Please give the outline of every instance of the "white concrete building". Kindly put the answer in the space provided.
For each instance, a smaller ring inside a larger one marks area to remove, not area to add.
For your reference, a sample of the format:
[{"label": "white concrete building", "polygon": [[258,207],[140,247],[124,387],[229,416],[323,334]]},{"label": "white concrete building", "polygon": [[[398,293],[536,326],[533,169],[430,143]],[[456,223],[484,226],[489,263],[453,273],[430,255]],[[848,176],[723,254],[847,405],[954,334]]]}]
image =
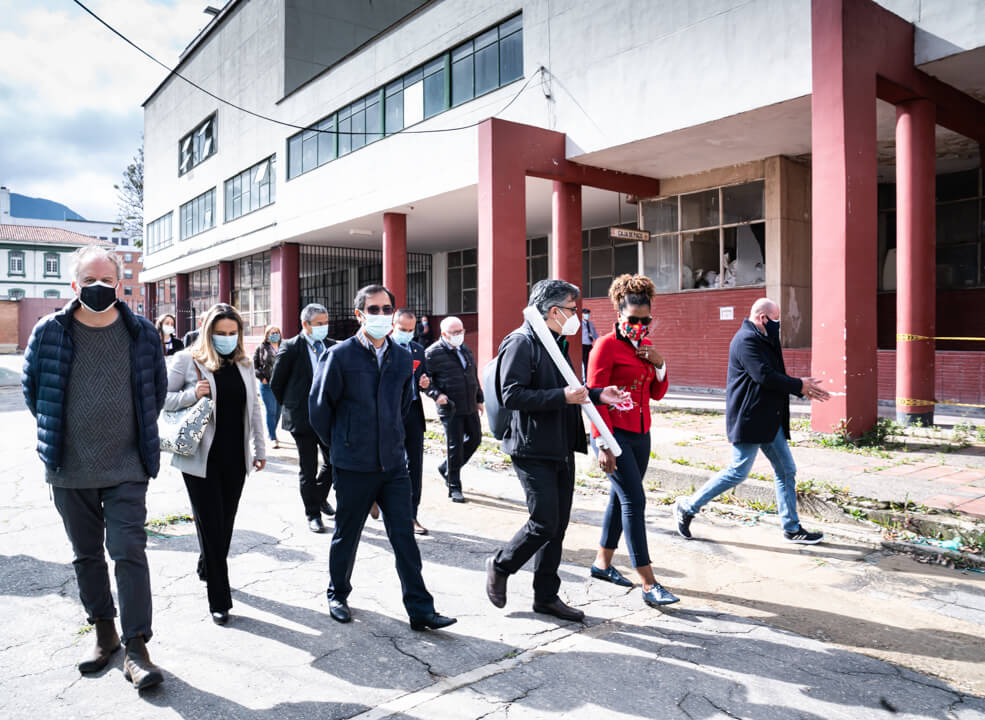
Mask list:
[{"label": "white concrete building", "polygon": [[[292,335],[299,305],[315,299],[330,306],[337,336],[351,328],[349,302],[359,284],[385,279],[418,312],[462,315],[482,358],[489,358],[502,335],[517,324],[528,283],[552,274],[581,284],[600,325],[612,315],[605,294],[612,277],[622,272],[646,272],[662,291],[653,313],[678,385],[722,387],[728,337],[754,298],[768,293],[784,305],[784,342],[797,369],[821,371],[860,405],[835,400],[830,413],[867,420],[876,403],[876,372],[895,345],[895,274],[886,270],[896,260],[897,109],[923,97],[938,109],[933,171],[956,189],[938,204],[937,254],[938,306],[970,336],[982,320],[953,309],[984,298],[981,144],[985,136],[985,4],[950,0],[726,0],[699,3],[686,0],[453,0],[319,3],[278,0],[231,0],[185,50],[177,70],[225,100],[276,122],[237,110],[171,75],[145,101],[145,259],[142,277],[160,308],[177,309],[182,327],[220,298],[238,304],[255,330],[274,320]],[[862,219],[824,227],[823,240],[839,264],[820,308],[818,222],[837,224],[846,207],[865,208]],[[865,143],[864,183],[852,183],[853,169],[829,164],[855,142]],[[648,242],[611,236],[611,226],[641,227],[653,235]],[[853,31],[890,39],[883,44],[846,41]],[[866,234],[865,257],[850,239],[858,226]],[[874,387],[871,392],[850,385],[856,375]],[[859,68],[855,74],[836,70],[850,61]]]}]

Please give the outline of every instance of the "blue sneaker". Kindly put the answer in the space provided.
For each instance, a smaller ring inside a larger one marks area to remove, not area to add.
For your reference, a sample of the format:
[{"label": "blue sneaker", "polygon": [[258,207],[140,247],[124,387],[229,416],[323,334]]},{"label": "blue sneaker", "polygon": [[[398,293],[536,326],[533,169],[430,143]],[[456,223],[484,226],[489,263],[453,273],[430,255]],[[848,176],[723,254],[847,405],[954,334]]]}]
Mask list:
[{"label": "blue sneaker", "polygon": [[657,582],[649,590],[643,589],[643,599],[645,604],[654,607],[659,607],[676,603],[680,601],[679,598],[674,595]]}]

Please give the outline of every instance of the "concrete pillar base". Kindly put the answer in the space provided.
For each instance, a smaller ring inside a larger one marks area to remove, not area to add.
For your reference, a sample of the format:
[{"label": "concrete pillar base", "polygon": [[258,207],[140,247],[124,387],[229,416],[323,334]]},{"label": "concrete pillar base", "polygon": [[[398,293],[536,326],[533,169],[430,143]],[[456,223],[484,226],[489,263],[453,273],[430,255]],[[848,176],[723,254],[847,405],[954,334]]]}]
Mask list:
[{"label": "concrete pillar base", "polygon": [[929,427],[934,425],[934,410],[923,413],[907,413],[897,410],[896,415],[896,422],[905,426],[918,426]]}]

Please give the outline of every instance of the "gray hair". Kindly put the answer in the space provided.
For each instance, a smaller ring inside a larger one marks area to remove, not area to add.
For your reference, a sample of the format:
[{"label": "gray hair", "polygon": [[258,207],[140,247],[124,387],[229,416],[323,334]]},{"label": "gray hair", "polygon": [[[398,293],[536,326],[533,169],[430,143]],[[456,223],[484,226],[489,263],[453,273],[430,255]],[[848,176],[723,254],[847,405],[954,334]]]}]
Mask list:
[{"label": "gray hair", "polygon": [[446,333],[450,331],[449,329],[454,323],[458,323],[464,327],[464,323],[458,317],[454,316],[448,316],[443,318],[440,324],[440,330],[442,333]]},{"label": "gray hair", "polygon": [[304,307],[300,315],[300,319],[302,323],[311,323],[315,316],[323,314],[328,315],[326,307],[318,303],[310,303]]},{"label": "gray hair", "polygon": [[577,300],[580,295],[580,290],[576,285],[557,279],[546,279],[537,282],[531,289],[528,305],[536,307],[543,317],[546,318],[551,308],[556,306],[560,306],[570,299]]},{"label": "gray hair", "polygon": [[80,271],[87,263],[93,260],[102,259],[110,260],[115,265],[117,273],[117,280],[123,279],[123,264],[121,259],[117,253],[114,246],[106,246],[94,244],[89,244],[81,247],[74,252],[70,258],[70,263],[72,270],[72,274],[77,283],[80,279]]}]

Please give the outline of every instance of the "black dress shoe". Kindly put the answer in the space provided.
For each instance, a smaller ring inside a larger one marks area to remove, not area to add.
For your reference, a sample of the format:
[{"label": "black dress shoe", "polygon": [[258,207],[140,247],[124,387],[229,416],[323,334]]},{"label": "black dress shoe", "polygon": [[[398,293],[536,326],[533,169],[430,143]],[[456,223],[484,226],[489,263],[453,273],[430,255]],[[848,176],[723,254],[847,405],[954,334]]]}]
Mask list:
[{"label": "black dress shoe", "polygon": [[329,605],[330,614],[333,619],[340,623],[347,623],[351,622],[351,613],[346,601],[330,600]]},{"label": "black dress shoe", "polygon": [[335,510],[329,502],[325,501],[320,507],[320,511],[324,514],[331,517],[335,515]]},{"label": "black dress shoe", "polygon": [[210,613],[214,624],[222,626],[227,624],[229,620],[229,615],[228,611],[214,611]]},{"label": "black dress shoe", "polygon": [[486,588],[487,595],[491,603],[498,608],[503,608],[506,603],[506,595],[508,575],[499,571],[495,567],[495,556],[489,556],[486,561],[486,573],[487,577]]},{"label": "black dress shoe", "polygon": [[590,573],[593,578],[602,580],[624,587],[633,587],[633,583],[619,573],[613,565],[604,570],[598,568],[593,564],[590,569]]},{"label": "black dress shoe", "polygon": [[322,533],[325,531],[325,527],[320,517],[315,518],[308,519],[308,526],[310,531],[314,533]]},{"label": "black dress shoe", "polygon": [[584,612],[578,609],[570,607],[558,598],[549,603],[542,603],[534,602],[533,607],[533,611],[538,613],[551,615],[566,621],[583,622],[585,616]]},{"label": "black dress shoe", "polygon": [[461,503],[465,503],[466,500],[460,488],[449,488],[449,496],[452,502]]},{"label": "black dress shoe", "polygon": [[447,469],[444,463],[438,465],[438,471],[441,476],[447,484]]},{"label": "black dress shoe", "polygon": [[447,627],[456,623],[458,619],[444,616],[436,612],[429,615],[416,618],[410,618],[410,625],[413,630],[418,631],[441,629]]}]

